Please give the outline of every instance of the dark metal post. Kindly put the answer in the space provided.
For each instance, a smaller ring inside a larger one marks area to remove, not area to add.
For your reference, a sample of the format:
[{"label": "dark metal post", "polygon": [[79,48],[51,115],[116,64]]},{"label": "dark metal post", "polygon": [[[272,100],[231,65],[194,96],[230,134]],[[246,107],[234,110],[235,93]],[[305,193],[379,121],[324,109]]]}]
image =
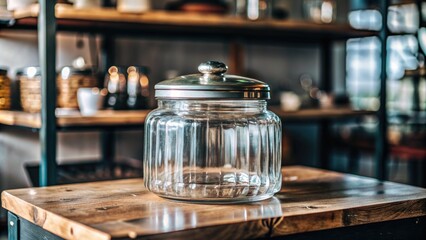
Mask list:
[{"label": "dark metal post", "polygon": [[[332,60],[333,62],[332,55],[332,42],[329,40],[324,40],[321,44],[321,76],[320,89],[326,93],[330,93],[332,89],[331,85],[332,79]],[[326,169],[331,169],[330,159],[331,147],[330,126],[331,124],[330,120],[325,119],[320,121],[319,128],[319,155],[320,167]]]},{"label": "dark metal post", "polygon": [[332,65],[333,57],[332,46],[332,42],[329,40],[324,40],[321,44],[321,80],[320,89],[325,92],[330,93],[332,89]]},{"label": "dark metal post", "polygon": [[39,0],[40,8],[38,22],[38,32],[39,58],[41,70],[41,98],[42,102],[41,113],[41,127],[39,135],[41,148],[41,159],[39,181],[41,186],[55,185],[56,181],[56,146],[57,142],[56,129],[56,118],[55,114],[56,102],[56,31],[55,8],[56,1],[52,0]]},{"label": "dark metal post", "polygon": [[[101,132],[100,138],[101,146],[101,154],[102,160],[105,165],[110,165],[113,163],[115,155],[115,135],[113,129]],[[102,45],[101,59],[103,67],[103,71],[105,74],[108,72],[108,68],[113,65],[113,63],[115,56],[115,35],[102,35],[103,40]]]},{"label": "dark metal post", "polygon": [[102,160],[105,165],[109,166],[113,163],[115,155],[115,136],[114,132],[111,130],[109,131],[103,131],[101,134],[101,154]]},{"label": "dark metal post", "polygon": [[387,26],[387,18],[388,12],[389,0],[384,0],[379,2],[382,15],[382,28],[379,33],[379,37],[381,41],[381,64],[380,87],[380,107],[377,114],[378,120],[378,127],[376,137],[376,177],[381,180],[386,180],[388,177],[387,166],[387,162],[389,149],[387,135],[388,126],[387,117],[387,96],[386,92],[387,88],[387,72],[387,38],[389,33]]}]

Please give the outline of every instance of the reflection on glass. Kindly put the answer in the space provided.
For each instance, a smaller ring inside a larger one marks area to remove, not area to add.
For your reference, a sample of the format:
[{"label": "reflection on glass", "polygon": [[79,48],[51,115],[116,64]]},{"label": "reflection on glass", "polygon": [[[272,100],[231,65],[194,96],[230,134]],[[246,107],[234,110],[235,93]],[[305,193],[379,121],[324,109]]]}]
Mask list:
[{"label": "reflection on glass", "polygon": [[391,32],[396,33],[416,33],[419,27],[419,10],[416,4],[412,4],[396,5],[389,7],[388,16],[387,23],[388,21],[388,27]]},{"label": "reflection on glass", "polygon": [[424,54],[426,54],[426,28],[421,28],[420,30],[419,28],[418,34],[418,38],[419,44]]},{"label": "reflection on glass", "polygon": [[379,101],[377,97],[379,93],[380,81],[380,67],[381,61],[380,56],[381,48],[380,40],[376,37],[368,37],[370,38],[351,39],[347,41],[347,54],[346,65],[347,77],[346,81],[348,93],[350,96],[352,105],[356,109],[362,109],[377,110],[379,107]]},{"label": "reflection on glass", "polygon": [[389,62],[387,70],[388,78],[391,79],[400,79],[404,76],[405,70],[413,70],[418,68],[418,62],[417,58],[418,48],[418,43],[416,38],[412,35],[406,35],[402,36],[392,36],[388,38],[388,44],[387,48],[388,54],[388,60]]},{"label": "reflection on glass", "polygon": [[376,10],[358,10],[350,12],[348,17],[349,23],[353,28],[357,29],[379,31],[382,27],[382,16],[380,12]]},{"label": "reflection on glass", "polygon": [[422,78],[419,83],[419,94],[420,108],[422,111],[426,110],[426,79],[424,78]]},{"label": "reflection on glass", "polygon": [[414,94],[412,81],[403,81],[391,80],[389,82],[388,80],[388,85],[387,94],[388,92],[387,100],[388,98],[387,103],[388,109],[392,110],[396,110],[399,112],[410,112],[413,106],[413,92]]},{"label": "reflection on glass", "polygon": [[143,202],[144,208],[149,209],[150,214],[144,218],[132,221],[129,223],[136,224],[141,228],[145,228],[147,232],[157,232],[176,231],[191,227],[202,227],[212,223],[218,223],[226,219],[230,221],[241,222],[250,220],[280,217],[283,215],[280,199],[273,197],[269,199],[261,202],[248,204],[232,205],[224,205],[220,207],[222,211],[210,211],[208,205],[204,205],[194,204],[191,208],[184,204],[165,204],[164,201],[170,201],[168,200],[153,199]]},{"label": "reflection on glass", "polygon": [[[378,38],[372,37],[373,38],[352,39],[347,42],[347,88],[350,95],[354,108],[377,110],[379,106],[378,96],[379,92],[381,62],[381,44]],[[387,78],[391,80],[403,79],[406,70],[413,70],[419,67],[418,55],[419,45],[426,49],[426,29],[419,31],[418,39],[413,35],[389,36],[387,42]],[[416,33],[419,27],[419,12],[416,4],[393,5],[389,7],[387,24],[390,31],[396,33]],[[379,30],[383,27],[381,23],[381,14],[376,10],[357,10],[350,13],[348,17],[350,25],[356,29],[373,30]],[[388,87],[398,89],[402,95],[409,95],[410,86],[395,85],[392,81]],[[404,101],[399,103],[403,107],[407,107]]]},{"label": "reflection on glass", "polygon": [[421,5],[421,11],[422,19],[426,20],[426,3],[424,0]]}]

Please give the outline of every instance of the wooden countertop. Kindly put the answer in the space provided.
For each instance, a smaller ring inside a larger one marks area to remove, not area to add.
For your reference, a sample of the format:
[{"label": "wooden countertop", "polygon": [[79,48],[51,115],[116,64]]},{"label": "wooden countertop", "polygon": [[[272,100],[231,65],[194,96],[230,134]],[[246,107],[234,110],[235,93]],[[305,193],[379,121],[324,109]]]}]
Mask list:
[{"label": "wooden countertop", "polygon": [[228,205],[208,205],[185,203],[163,199],[149,192],[144,188],[142,179],[123,180],[14,190],[7,190],[2,193],[2,206],[17,215],[61,237],[68,239],[105,239],[147,237],[151,239],[203,239],[207,236],[212,239],[234,239],[257,238],[265,236],[281,236],[290,234],[379,222],[422,216],[426,216],[426,190],[401,184],[379,181],[369,178],[298,166],[283,167],[283,189],[271,199],[250,204]]}]

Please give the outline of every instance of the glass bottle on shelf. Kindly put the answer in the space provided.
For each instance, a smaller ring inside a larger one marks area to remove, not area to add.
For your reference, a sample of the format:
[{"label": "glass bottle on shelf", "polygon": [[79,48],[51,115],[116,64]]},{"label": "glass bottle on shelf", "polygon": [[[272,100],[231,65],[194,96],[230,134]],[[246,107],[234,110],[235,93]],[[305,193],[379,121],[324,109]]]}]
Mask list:
[{"label": "glass bottle on shelf", "polygon": [[127,70],[127,93],[128,97],[127,101],[127,105],[129,109],[145,109],[149,108],[148,104],[149,90],[149,80],[147,76],[148,69],[146,67],[138,66],[130,66]]},{"label": "glass bottle on shelf", "polygon": [[105,102],[106,108],[111,108],[115,110],[120,110],[127,109],[127,96],[128,98],[126,87],[126,82],[125,69],[121,67],[111,66],[108,71],[105,77],[105,87],[108,91],[107,97]]}]

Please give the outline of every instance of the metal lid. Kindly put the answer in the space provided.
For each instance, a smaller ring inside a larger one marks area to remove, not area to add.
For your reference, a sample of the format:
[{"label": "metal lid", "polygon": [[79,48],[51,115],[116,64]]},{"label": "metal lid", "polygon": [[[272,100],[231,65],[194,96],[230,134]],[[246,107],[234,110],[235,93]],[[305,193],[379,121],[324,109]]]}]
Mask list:
[{"label": "metal lid", "polygon": [[28,77],[32,78],[36,76],[40,76],[41,75],[41,71],[40,67],[35,66],[33,67],[26,67],[19,69],[16,71],[16,75],[19,77],[20,76],[28,76]]},{"label": "metal lid", "polygon": [[62,79],[62,80],[66,80],[70,78],[71,76],[76,75],[91,76],[95,76],[95,71],[91,66],[87,66],[82,68],[77,68],[70,66],[64,66],[59,73]]},{"label": "metal lid", "polygon": [[94,75],[95,70],[91,67],[93,66],[86,66],[81,68],[77,68],[70,66],[64,66],[63,68],[62,66],[61,73],[63,75],[72,75],[76,74],[81,75],[88,75],[86,76]]},{"label": "metal lid", "polygon": [[199,65],[198,69],[201,74],[186,75],[163,81],[155,85],[155,97],[161,99],[254,99],[258,100],[270,98],[270,90],[267,84],[258,80],[234,75],[225,75],[228,68],[224,63],[215,61],[209,61]]}]

